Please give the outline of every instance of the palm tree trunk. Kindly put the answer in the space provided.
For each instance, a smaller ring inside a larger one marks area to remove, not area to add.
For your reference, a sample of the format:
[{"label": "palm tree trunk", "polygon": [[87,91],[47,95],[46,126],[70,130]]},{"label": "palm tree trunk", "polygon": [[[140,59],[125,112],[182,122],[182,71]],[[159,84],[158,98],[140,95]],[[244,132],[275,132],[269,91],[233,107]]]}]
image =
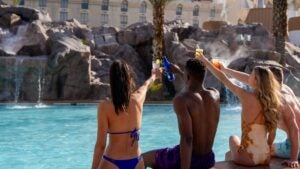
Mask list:
[{"label": "palm tree trunk", "polygon": [[280,62],[283,66],[284,65],[286,64],[285,57],[285,38],[287,34],[287,0],[274,0],[273,3],[273,32],[275,39],[275,49],[279,54],[280,52],[281,58]]},{"label": "palm tree trunk", "polygon": [[160,59],[163,57],[164,43],[164,31],[163,27],[164,23],[164,13],[165,5],[161,0],[160,3],[157,3],[153,5],[153,24],[154,28],[153,47],[153,58],[156,59]]}]

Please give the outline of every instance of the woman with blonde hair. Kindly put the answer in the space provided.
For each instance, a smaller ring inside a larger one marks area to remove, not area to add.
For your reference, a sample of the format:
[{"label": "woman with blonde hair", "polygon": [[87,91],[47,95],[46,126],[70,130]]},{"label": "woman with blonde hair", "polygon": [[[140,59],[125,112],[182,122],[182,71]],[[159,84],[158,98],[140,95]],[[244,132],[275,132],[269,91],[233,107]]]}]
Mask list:
[{"label": "woman with blonde hair", "polygon": [[[279,113],[281,105],[280,94],[280,87],[272,73],[268,68],[259,66],[255,67],[250,75],[242,72],[231,70],[222,66],[219,68],[215,67],[209,60],[203,56],[198,57],[207,67],[209,71],[236,95],[240,99],[242,110],[241,116],[242,122],[242,135],[241,140],[236,136],[231,136],[229,140],[230,152],[231,158],[235,163],[248,166],[252,166],[268,164],[270,160],[270,148],[275,138],[277,125],[279,118]],[[250,92],[236,85],[229,80],[225,73],[236,78],[239,81],[249,84],[254,91]]]},{"label": "woman with blonde hair", "polygon": [[[146,96],[147,91],[155,79],[159,78],[161,74],[161,70],[158,69],[154,70],[150,78],[145,81],[143,85],[136,90],[134,90],[134,82],[130,67],[123,61],[118,60],[113,62],[110,68],[110,76],[111,100],[105,100],[100,103],[98,109],[98,123],[97,138],[94,151],[94,155],[92,169],[108,169],[112,168],[125,169],[144,169],[144,164],[141,155],[141,151],[138,143],[142,120],[142,114],[143,106]],[[108,146],[106,143],[108,134],[110,136]]]}]

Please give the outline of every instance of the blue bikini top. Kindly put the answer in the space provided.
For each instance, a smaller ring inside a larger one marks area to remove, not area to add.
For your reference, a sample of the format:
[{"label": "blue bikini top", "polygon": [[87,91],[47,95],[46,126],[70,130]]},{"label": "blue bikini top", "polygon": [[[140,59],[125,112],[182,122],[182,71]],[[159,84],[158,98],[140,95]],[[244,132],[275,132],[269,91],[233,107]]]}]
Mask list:
[{"label": "blue bikini top", "polygon": [[113,134],[130,134],[130,137],[133,139],[131,145],[132,147],[135,141],[139,141],[139,130],[141,129],[135,128],[131,131],[119,132],[109,132],[109,131],[106,133]]}]

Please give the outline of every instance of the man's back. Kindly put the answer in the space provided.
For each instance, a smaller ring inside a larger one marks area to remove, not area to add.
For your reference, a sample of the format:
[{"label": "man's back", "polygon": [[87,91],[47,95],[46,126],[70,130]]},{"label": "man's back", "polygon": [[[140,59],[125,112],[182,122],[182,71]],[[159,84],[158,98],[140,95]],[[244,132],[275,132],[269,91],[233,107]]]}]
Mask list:
[{"label": "man's back", "polygon": [[[300,104],[293,92],[289,87],[283,84],[282,87],[281,91],[283,102],[283,107],[288,106],[292,109],[295,114],[295,116],[298,127],[300,126]],[[287,131],[287,124],[284,124],[283,120],[281,117],[279,124],[279,128],[283,129],[283,130]],[[286,113],[288,112],[284,112],[282,113]]]},{"label": "man's back", "polygon": [[281,89],[282,101],[282,112],[280,118],[279,117],[278,128],[279,128],[285,131],[287,135],[287,139],[284,141],[273,144],[272,149],[272,155],[275,156],[282,158],[285,158],[290,159],[284,162],[291,168],[298,167],[299,142],[299,136],[300,114],[300,109],[299,102],[291,89],[287,86],[283,84]]},{"label": "man's back", "polygon": [[218,91],[214,89],[207,90],[203,90],[198,92],[186,91],[177,96],[185,100],[186,107],[191,118],[192,123],[193,143],[193,154],[204,155],[212,151],[212,148],[219,120],[220,108],[219,101],[220,96]]}]

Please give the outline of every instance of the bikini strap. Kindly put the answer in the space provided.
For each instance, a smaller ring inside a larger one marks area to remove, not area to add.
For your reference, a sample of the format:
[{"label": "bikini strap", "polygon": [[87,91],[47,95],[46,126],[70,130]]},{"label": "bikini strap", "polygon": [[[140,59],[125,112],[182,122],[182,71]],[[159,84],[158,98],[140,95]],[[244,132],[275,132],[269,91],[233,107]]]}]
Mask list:
[{"label": "bikini strap", "polygon": [[119,132],[108,132],[106,133],[113,134],[129,134],[130,132],[130,137],[133,139],[131,145],[132,147],[135,141],[139,141],[139,130],[141,129],[135,128],[131,131]]},{"label": "bikini strap", "polygon": [[133,138],[131,145],[132,147],[135,141],[139,141],[139,129],[136,128],[132,131],[131,132],[130,137]]},{"label": "bikini strap", "polygon": [[251,124],[255,123],[255,122],[261,114],[261,113],[260,111],[251,123],[253,123]]}]

